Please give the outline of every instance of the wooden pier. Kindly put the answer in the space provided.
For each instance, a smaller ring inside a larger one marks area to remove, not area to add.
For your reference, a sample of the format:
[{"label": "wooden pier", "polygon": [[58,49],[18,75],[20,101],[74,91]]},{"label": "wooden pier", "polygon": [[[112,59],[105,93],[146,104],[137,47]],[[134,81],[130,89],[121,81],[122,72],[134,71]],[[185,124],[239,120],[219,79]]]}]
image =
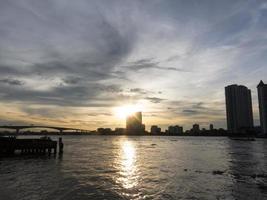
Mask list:
[{"label": "wooden pier", "polygon": [[[18,139],[14,137],[0,137],[0,155],[7,155],[22,154],[20,155],[27,154],[33,154],[42,155],[54,153],[55,155],[57,152],[57,141],[53,141],[48,137],[43,137],[39,139]],[[63,147],[62,138],[59,138],[59,153],[63,153]]]}]

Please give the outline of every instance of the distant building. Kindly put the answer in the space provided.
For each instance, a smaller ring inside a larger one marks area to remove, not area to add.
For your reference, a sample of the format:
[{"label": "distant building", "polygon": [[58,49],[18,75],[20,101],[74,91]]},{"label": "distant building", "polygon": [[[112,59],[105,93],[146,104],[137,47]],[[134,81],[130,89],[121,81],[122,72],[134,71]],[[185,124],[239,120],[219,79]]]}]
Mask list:
[{"label": "distant building", "polygon": [[103,128],[98,128],[97,131],[99,133],[103,133],[105,129]]},{"label": "distant building", "polygon": [[264,84],[263,81],[260,81],[259,85],[257,87],[258,91],[259,109],[260,116],[261,130],[263,134],[267,135],[267,84]]},{"label": "distant building", "polygon": [[98,128],[97,131],[99,134],[111,134],[112,132],[113,131],[109,128]]},{"label": "distant building", "polygon": [[145,124],[142,124],[141,129],[142,132],[145,132]]},{"label": "distant building", "polygon": [[182,127],[178,125],[174,126],[169,126],[168,129],[168,133],[172,135],[179,135],[183,134],[183,127]]},{"label": "distant building", "polygon": [[192,130],[194,133],[199,133],[200,132],[200,128],[199,124],[194,124]]},{"label": "distant building", "polygon": [[233,85],[232,85],[225,87],[226,110],[227,116],[227,127],[229,132],[232,133],[239,133],[245,130],[249,130],[249,129],[253,128],[253,118],[252,107],[251,92],[247,87],[240,85],[235,85],[237,84]]},{"label": "distant building", "polygon": [[142,112],[136,112],[131,115],[127,117],[126,122],[126,133],[129,134],[141,134],[145,132],[145,126],[146,125],[142,124]]},{"label": "distant building", "polygon": [[155,125],[154,125],[152,126],[151,127],[151,134],[160,134],[161,132],[161,128]]},{"label": "distant building", "polygon": [[208,127],[210,127],[210,131],[212,131],[214,128],[213,124],[209,124],[211,125]]},{"label": "distant building", "polygon": [[121,135],[125,133],[125,128],[115,128],[115,134],[117,134]]}]

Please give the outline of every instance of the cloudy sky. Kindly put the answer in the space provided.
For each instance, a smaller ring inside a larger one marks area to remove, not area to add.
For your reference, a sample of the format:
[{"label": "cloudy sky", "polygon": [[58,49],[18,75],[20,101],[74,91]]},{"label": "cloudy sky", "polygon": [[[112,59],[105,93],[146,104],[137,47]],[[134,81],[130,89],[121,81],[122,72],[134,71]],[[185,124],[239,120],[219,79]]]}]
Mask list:
[{"label": "cloudy sky", "polygon": [[215,127],[225,127],[224,86],[234,83],[243,84],[252,89],[255,123],[258,124],[258,115],[256,85],[262,79],[267,82],[267,1],[261,0],[125,0],[0,0],[0,124],[32,124],[53,125],[91,129],[99,127],[123,127],[125,122],[114,115],[114,109],[125,104],[142,104],[144,121],[148,128],[153,124],[157,124],[164,128],[168,125],[178,124],[189,128],[192,123],[198,123],[205,127],[210,123],[214,123]]}]

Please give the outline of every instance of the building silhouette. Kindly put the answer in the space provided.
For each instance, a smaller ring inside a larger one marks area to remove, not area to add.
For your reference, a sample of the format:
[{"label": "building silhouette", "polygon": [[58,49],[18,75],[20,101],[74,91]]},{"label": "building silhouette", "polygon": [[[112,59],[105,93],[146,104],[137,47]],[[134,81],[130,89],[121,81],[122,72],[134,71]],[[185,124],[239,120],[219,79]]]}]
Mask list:
[{"label": "building silhouette", "polygon": [[136,112],[132,114],[127,117],[126,122],[126,133],[129,134],[141,134],[145,132],[145,126],[146,125],[142,124],[142,112]]},{"label": "building silhouette", "polygon": [[209,129],[210,127],[210,131],[214,130],[214,125],[212,124],[210,124]]},{"label": "building silhouette", "polygon": [[125,128],[115,128],[115,134],[119,134],[120,135],[125,134]]},{"label": "building silhouette", "polygon": [[107,134],[111,134],[112,132],[111,128],[98,128],[97,131],[99,134],[103,134],[103,135]]},{"label": "building silhouette", "polygon": [[267,135],[267,84],[264,84],[263,80],[262,82],[261,80],[257,87],[258,92],[259,110],[260,117],[261,131],[263,134]]},{"label": "building silhouette", "polygon": [[168,133],[171,135],[179,135],[183,134],[183,127],[178,125],[174,126],[169,126],[168,129]]},{"label": "building silhouette", "polygon": [[247,87],[240,85],[235,85],[230,85],[226,87],[225,88],[226,109],[227,119],[227,127],[229,132],[232,133],[238,133],[245,132],[253,128],[253,116],[252,107],[251,92]]},{"label": "building silhouette", "polygon": [[151,134],[160,134],[161,132],[161,128],[155,125],[152,125],[151,128]]},{"label": "building silhouette", "polygon": [[199,133],[200,131],[200,125],[198,124],[193,124],[191,131],[191,132],[195,133]]}]

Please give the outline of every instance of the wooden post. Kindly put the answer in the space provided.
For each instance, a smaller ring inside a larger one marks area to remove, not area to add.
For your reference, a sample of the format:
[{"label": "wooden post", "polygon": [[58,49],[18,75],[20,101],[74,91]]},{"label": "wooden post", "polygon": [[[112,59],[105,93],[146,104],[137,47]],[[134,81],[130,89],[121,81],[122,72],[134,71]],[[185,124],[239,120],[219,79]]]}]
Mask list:
[{"label": "wooden post", "polygon": [[62,141],[62,138],[60,137],[58,142],[59,146],[59,154],[62,154],[63,153],[63,149],[64,145]]}]

